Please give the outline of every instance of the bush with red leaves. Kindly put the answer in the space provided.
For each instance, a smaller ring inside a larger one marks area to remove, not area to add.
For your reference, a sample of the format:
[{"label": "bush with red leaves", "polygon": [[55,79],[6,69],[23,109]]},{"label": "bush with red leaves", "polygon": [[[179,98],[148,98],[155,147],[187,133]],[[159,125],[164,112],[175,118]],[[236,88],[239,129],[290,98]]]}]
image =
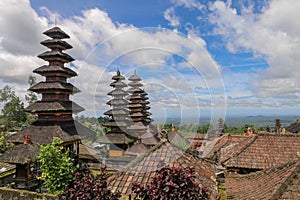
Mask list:
[{"label": "bush with red leaves", "polygon": [[107,187],[107,177],[106,168],[101,168],[101,174],[96,177],[94,177],[94,176],[90,170],[86,167],[82,167],[82,168],[76,171],[75,174],[75,178],[66,188],[63,194],[59,195],[58,198],[60,200],[111,200],[117,200],[122,196],[118,193],[112,193]]},{"label": "bush with red leaves", "polygon": [[163,167],[157,171],[155,176],[151,180],[150,184],[138,184],[134,183],[132,189],[134,195],[134,199],[153,200],[183,200],[187,199],[192,200],[205,200],[209,199],[208,194],[206,188],[202,188],[193,181],[195,180],[194,169],[191,167],[183,168]]}]

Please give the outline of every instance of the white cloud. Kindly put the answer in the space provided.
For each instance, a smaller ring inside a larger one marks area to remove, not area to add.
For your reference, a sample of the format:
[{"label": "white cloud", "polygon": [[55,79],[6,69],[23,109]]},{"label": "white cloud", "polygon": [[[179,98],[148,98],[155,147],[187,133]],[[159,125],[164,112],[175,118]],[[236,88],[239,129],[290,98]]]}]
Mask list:
[{"label": "white cloud", "polygon": [[[120,67],[121,72],[126,73],[129,67],[142,66],[151,63],[162,65],[169,65],[171,60],[176,63],[173,59],[175,55],[185,59],[180,64],[182,68],[172,65],[173,69],[179,73],[183,68],[191,68],[199,72],[206,82],[206,86],[212,88],[223,87],[223,83],[219,73],[219,68],[206,49],[206,43],[191,30],[184,36],[174,31],[160,28],[148,29],[139,29],[129,24],[113,22],[106,12],[96,8],[82,11],[82,15],[65,18],[45,8],[41,9],[46,13],[44,18],[40,16],[31,8],[28,0],[10,1],[0,2],[0,20],[0,25],[5,28],[0,34],[0,65],[2,72],[0,76],[0,81],[19,86],[18,92],[23,95],[28,87],[26,78],[34,69],[46,63],[35,56],[47,50],[38,43],[46,38],[41,33],[51,27],[50,23],[54,23],[54,18],[63,30],[70,35],[71,39],[67,40],[74,48],[66,52],[77,60],[73,62],[74,68],[80,76],[69,80],[80,89],[81,93],[74,95],[73,100],[87,109],[88,114],[92,115],[100,110],[108,109],[106,102],[109,98],[106,93],[110,91],[111,75],[110,71],[114,71],[116,66]],[[184,77],[167,76],[162,81],[154,72],[152,81],[159,83],[166,83],[170,89],[170,96],[175,91],[186,95],[177,101],[176,99],[171,100],[169,96],[159,96],[159,102],[169,107],[173,107],[179,104],[186,108],[196,105],[195,100],[191,99],[188,93],[193,96],[193,89],[198,85],[190,84],[187,75],[180,74]],[[185,7],[196,6],[190,1],[186,1]],[[197,81],[197,74],[193,79]],[[203,87],[203,84],[198,86]]]},{"label": "white cloud", "polygon": [[227,44],[228,50],[234,53],[243,52],[252,52],[257,56],[263,57],[269,63],[269,68],[260,73],[255,83],[250,84],[255,90],[257,97],[274,97],[287,98],[299,91],[300,82],[298,77],[300,76],[299,66],[300,60],[299,53],[300,55],[300,24],[299,20],[300,14],[298,10],[300,6],[300,2],[291,0],[273,0],[258,14],[254,13],[253,7],[244,7],[240,15],[233,8],[229,8],[224,2],[217,1],[212,4],[210,8],[214,13],[209,20],[216,25],[215,33],[223,36],[224,40]]},{"label": "white cloud", "polygon": [[179,17],[175,15],[175,7],[171,7],[167,9],[164,13],[164,17],[168,22],[169,20],[169,25],[174,27],[178,27],[180,24],[180,19]]}]

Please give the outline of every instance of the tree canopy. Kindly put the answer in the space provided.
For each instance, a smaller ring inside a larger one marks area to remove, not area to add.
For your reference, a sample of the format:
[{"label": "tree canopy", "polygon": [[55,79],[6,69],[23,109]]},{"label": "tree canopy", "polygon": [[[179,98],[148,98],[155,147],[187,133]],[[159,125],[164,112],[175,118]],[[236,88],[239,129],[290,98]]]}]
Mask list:
[{"label": "tree canopy", "polygon": [[54,194],[58,194],[63,192],[65,188],[73,179],[73,174],[76,168],[73,163],[73,161],[69,155],[69,150],[65,151],[63,147],[58,145],[62,142],[58,137],[54,137],[52,143],[47,145],[42,145],[40,149],[40,153],[37,160],[41,163],[41,167],[42,173],[41,179],[44,180],[44,184],[46,187],[49,193]]}]

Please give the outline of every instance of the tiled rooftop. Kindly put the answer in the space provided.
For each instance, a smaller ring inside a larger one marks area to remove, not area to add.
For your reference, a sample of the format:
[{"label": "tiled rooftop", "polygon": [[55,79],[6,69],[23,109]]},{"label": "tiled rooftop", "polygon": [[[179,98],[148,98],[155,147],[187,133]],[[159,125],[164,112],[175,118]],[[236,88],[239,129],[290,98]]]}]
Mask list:
[{"label": "tiled rooftop", "polygon": [[296,135],[277,135],[265,134],[263,135],[257,135],[248,138],[250,139],[243,140],[239,143],[228,147],[221,150],[221,163],[228,168],[228,167],[232,167],[254,169],[265,169],[285,163],[299,159],[298,155],[300,152],[300,136]]},{"label": "tiled rooftop", "polygon": [[134,160],[123,170],[118,172],[110,178],[109,183],[109,187],[114,191],[119,191],[123,194],[130,194],[131,192],[132,183],[149,183],[156,172],[162,160],[166,165],[172,167],[178,167],[183,168],[191,166],[195,167],[195,172],[198,178],[196,181],[202,184],[209,189],[212,194],[216,195],[216,185],[215,178],[214,165],[210,162],[199,158],[174,146],[168,142],[162,142],[162,143],[151,149],[149,153],[146,153],[138,157]]},{"label": "tiled rooftop", "polygon": [[227,174],[226,179],[226,187],[227,199],[247,200],[268,199],[299,199],[300,195],[300,181],[299,177],[300,163],[299,161],[295,161],[287,163],[275,168],[271,168],[258,172],[253,173],[246,175],[231,174]]},{"label": "tiled rooftop", "polygon": [[248,137],[240,135],[224,135],[222,136],[217,138],[212,141],[206,143],[204,147],[203,157],[213,159],[213,158],[215,155],[215,153],[219,152],[221,149],[226,147],[230,145],[238,143],[250,137]]}]

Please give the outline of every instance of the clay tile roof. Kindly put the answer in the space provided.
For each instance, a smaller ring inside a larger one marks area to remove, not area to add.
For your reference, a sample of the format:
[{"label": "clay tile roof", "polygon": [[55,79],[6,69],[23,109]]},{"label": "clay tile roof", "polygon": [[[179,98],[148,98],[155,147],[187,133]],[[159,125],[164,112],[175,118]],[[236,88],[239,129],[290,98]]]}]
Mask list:
[{"label": "clay tile roof", "polygon": [[68,34],[67,34],[58,27],[54,27],[48,30],[43,33],[44,34],[54,39],[61,39],[70,38]]},{"label": "clay tile roof", "polygon": [[248,140],[241,141],[239,144],[230,146],[221,150],[221,163],[227,167],[233,167],[253,169],[264,169],[279,165],[290,161],[297,160],[300,149],[300,136],[292,135],[275,135],[266,134],[262,135],[250,136]]},{"label": "clay tile roof", "polygon": [[247,200],[266,199],[299,199],[300,191],[299,189],[300,185],[299,177],[300,165],[300,161],[289,162],[277,167],[270,168],[265,170],[245,175],[231,174],[226,174],[225,185],[226,183],[226,191],[227,199]]},{"label": "clay tile roof", "polygon": [[222,136],[217,138],[212,141],[206,142],[203,154],[203,157],[212,159],[214,157],[215,153],[219,152],[221,149],[233,144],[238,143],[243,140],[244,140],[250,137],[248,137],[240,135],[224,135]]},{"label": "clay tile roof", "polygon": [[11,150],[7,151],[3,154],[0,156],[0,160],[3,162],[5,162],[13,164],[27,164],[35,161],[37,156],[39,155],[39,153],[40,145],[36,144],[21,144],[16,146]]},{"label": "clay tile roof", "polygon": [[70,83],[54,82],[40,82],[30,88],[30,90],[39,93],[45,93],[45,91],[52,90],[52,91],[55,90],[67,91],[68,92],[77,93],[81,91]]},{"label": "clay tile roof", "polygon": [[198,177],[196,181],[209,189],[209,192],[216,194],[215,185],[216,185],[215,180],[214,165],[207,161],[199,158],[178,148],[174,146],[168,142],[163,142],[158,145],[147,152],[139,156],[135,159],[128,165],[122,170],[118,172],[109,178],[109,188],[115,191],[119,191],[123,194],[127,194],[127,195],[131,193],[131,188],[133,183],[144,183],[142,184],[150,183],[152,177],[154,176],[162,161],[168,166],[173,167],[183,168],[193,166],[195,169],[196,176]]},{"label": "clay tile roof", "polygon": [[66,111],[70,111],[76,113],[84,110],[83,108],[74,102],[70,101],[58,101],[52,102],[42,101],[38,101],[30,105],[25,109],[24,110],[28,112],[49,112]]},{"label": "clay tile roof", "polygon": [[35,73],[41,74],[42,75],[52,73],[60,73],[65,74],[71,76],[77,76],[77,73],[70,69],[66,67],[60,66],[53,66],[46,65],[42,66],[32,71]]}]

